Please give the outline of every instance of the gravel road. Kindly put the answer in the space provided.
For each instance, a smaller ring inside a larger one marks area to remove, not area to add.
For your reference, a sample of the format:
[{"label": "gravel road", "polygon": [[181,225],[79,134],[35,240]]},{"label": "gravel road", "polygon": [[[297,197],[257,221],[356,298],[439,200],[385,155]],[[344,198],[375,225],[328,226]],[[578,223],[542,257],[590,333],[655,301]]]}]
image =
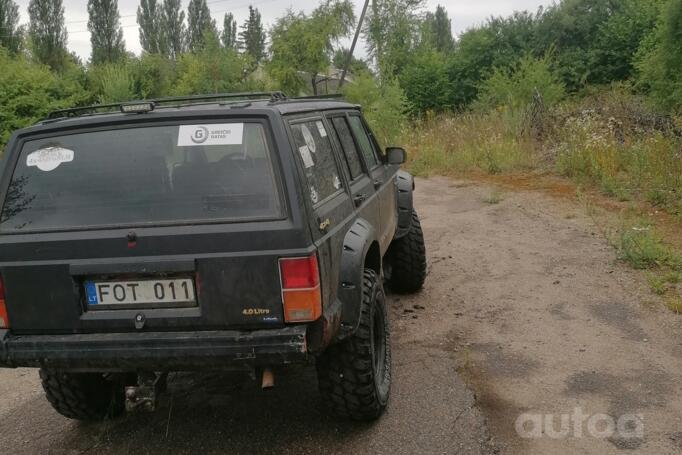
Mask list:
[{"label": "gravel road", "polygon": [[[376,424],[354,424],[326,416],[319,401],[313,369],[297,368],[278,375],[275,389],[263,392],[250,380],[232,375],[173,375],[159,410],[153,414],[128,415],[115,421],[84,425],[58,416],[44,399],[35,370],[0,370],[0,445],[5,453],[104,454],[155,453],[313,453],[460,454],[635,453],[670,454],[682,452],[681,318],[651,304],[643,277],[616,262],[613,251],[577,207],[531,192],[507,192],[499,203],[489,196],[495,189],[483,185],[438,178],[417,181],[417,206],[423,221],[430,259],[426,290],[414,297],[390,296],[394,348],[394,381],[389,412]],[[589,416],[603,414],[617,418],[628,413],[642,417],[643,434],[628,438],[602,430],[598,438],[571,428],[568,434],[521,439],[514,427],[519,415],[554,415],[558,430],[561,415],[571,414],[577,408]]]}]

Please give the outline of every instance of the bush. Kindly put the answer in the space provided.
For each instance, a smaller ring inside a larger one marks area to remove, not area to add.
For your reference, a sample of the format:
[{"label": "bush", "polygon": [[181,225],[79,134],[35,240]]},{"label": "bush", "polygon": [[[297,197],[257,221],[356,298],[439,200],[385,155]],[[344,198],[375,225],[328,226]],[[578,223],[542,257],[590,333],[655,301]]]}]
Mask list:
[{"label": "bush", "polygon": [[246,69],[246,64],[242,57],[232,49],[223,49],[207,45],[199,54],[183,54],[178,61],[178,77],[174,87],[171,91],[175,95],[190,95],[228,92],[233,91],[241,87]]},{"label": "bush", "polygon": [[129,101],[137,98],[135,90],[135,81],[132,72],[127,65],[122,63],[116,64],[104,64],[92,67],[88,73],[88,77],[91,89],[95,93],[99,103],[112,103],[124,101]]},{"label": "bush", "polygon": [[454,108],[454,102],[451,91],[452,85],[448,77],[448,69],[445,56],[439,52],[429,51],[417,56],[412,64],[405,68],[399,77],[400,83],[409,102],[410,110],[413,115],[428,111],[442,112]]},{"label": "bush", "polygon": [[646,200],[672,214],[682,214],[682,163],[679,157],[682,140],[676,136],[674,126],[669,119],[649,109],[640,97],[629,94],[626,87],[598,93],[572,104],[566,104],[559,109],[551,146],[556,154],[556,164],[559,173],[586,183],[594,184],[608,195],[624,200],[634,197]]},{"label": "bush", "polygon": [[660,238],[653,230],[653,227],[644,223],[636,224],[624,224],[621,228],[616,238],[612,240],[617,251],[620,259],[626,262],[636,269],[648,269],[664,267],[674,265],[676,261],[676,255]]},{"label": "bush", "polygon": [[498,69],[485,81],[480,86],[480,91],[477,103],[479,108],[488,109],[497,109],[502,107],[512,110],[525,110],[534,103],[538,95],[546,107],[552,107],[562,100],[565,94],[565,88],[551,69],[548,58],[538,59],[528,56],[524,56],[512,70]]},{"label": "bush", "polygon": [[80,104],[87,100],[88,96],[83,87],[83,70],[70,61],[61,75],[55,74],[46,66],[30,62],[22,57],[10,57],[5,49],[0,48],[0,65],[2,69],[0,73],[0,150],[5,144],[14,130],[28,126],[46,117],[49,112]]},{"label": "bush", "polygon": [[175,68],[173,63],[165,56],[157,54],[149,54],[145,53],[140,58],[135,60],[132,70],[134,81],[134,90],[138,98],[142,99],[149,98],[156,98],[165,96],[171,91],[175,77]]},{"label": "bush", "polygon": [[403,91],[395,81],[388,81],[379,85],[376,79],[369,73],[362,73],[354,78],[353,82],[344,86],[343,93],[348,101],[357,103],[362,105],[364,114],[381,144],[386,146],[398,144],[401,131],[406,122],[406,101]]},{"label": "bush", "polygon": [[670,0],[662,10],[657,31],[643,41],[639,54],[638,68],[640,87],[644,87],[650,94],[653,100],[661,107],[667,110],[682,111],[682,54],[680,50],[682,46],[682,0]]},{"label": "bush", "polygon": [[565,90],[563,85],[552,71],[547,57],[539,60],[526,55],[512,70],[497,69],[492,76],[481,84],[476,107],[481,111],[496,110],[502,113],[507,119],[509,130],[515,134],[521,134],[534,130],[539,133],[542,128],[543,116],[546,110],[555,106],[564,96]]}]

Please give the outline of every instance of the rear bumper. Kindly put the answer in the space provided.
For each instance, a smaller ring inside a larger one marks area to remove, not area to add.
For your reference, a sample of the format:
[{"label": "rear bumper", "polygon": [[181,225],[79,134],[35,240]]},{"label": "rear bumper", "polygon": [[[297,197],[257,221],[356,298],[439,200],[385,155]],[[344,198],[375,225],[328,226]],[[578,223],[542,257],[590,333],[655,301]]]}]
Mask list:
[{"label": "rear bumper", "polygon": [[90,334],[52,335],[13,335],[7,331],[0,331],[0,367],[45,367],[58,369],[104,371],[126,371],[145,370],[163,371],[248,368],[263,365],[273,366],[291,363],[305,362],[308,358],[306,340],[306,325],[280,329],[253,331],[220,331]]}]

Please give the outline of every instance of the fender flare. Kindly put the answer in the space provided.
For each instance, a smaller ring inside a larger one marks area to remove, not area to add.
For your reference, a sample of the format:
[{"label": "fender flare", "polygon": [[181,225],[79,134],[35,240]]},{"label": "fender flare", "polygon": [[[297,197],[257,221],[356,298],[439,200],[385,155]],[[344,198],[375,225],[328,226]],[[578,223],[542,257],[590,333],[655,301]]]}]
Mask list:
[{"label": "fender flare", "polygon": [[410,230],[412,222],[413,202],[413,194],[415,187],[414,179],[411,174],[403,170],[399,170],[396,175],[397,196],[398,218],[398,224],[394,238],[398,239],[408,234]]},{"label": "fender flare", "polygon": [[366,268],[373,268],[381,277],[381,256],[375,228],[368,222],[360,217],[350,228],[345,235],[341,260],[337,295],[342,304],[341,326],[336,338],[340,340],[354,333],[357,329],[359,324],[364,270]]}]

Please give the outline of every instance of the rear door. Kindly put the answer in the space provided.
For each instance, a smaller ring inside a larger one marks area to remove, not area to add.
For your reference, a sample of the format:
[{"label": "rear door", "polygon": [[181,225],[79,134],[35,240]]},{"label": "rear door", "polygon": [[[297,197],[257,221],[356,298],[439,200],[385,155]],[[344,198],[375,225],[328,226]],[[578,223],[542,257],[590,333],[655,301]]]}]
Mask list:
[{"label": "rear door", "polygon": [[343,229],[349,222],[354,209],[347,187],[347,181],[342,171],[342,164],[334,150],[331,131],[321,115],[305,116],[290,120],[289,125],[300,168],[304,174],[305,188],[304,195],[314,214],[314,221],[311,225],[313,238],[317,247],[322,275],[323,302],[327,313],[335,312],[331,305],[336,302],[336,285],[340,271],[340,262],[336,256],[343,248],[343,242],[347,229]]},{"label": "rear door", "polygon": [[271,327],[284,324],[278,258],[303,254],[309,250],[310,234],[298,210],[286,202],[300,198],[292,185],[283,185],[295,179],[295,169],[288,160],[279,160],[279,153],[289,153],[286,134],[280,118],[226,117],[223,109],[209,119],[192,117],[132,125],[123,117],[118,124],[83,128],[63,134],[49,131],[20,138],[8,147],[11,154],[0,189],[0,200],[4,201],[0,219],[0,264],[11,328],[16,333],[67,333],[148,330],[198,330]]},{"label": "rear door", "polygon": [[370,134],[370,132],[359,113],[351,113],[348,117],[349,123],[358,148],[365,163],[366,168],[377,196],[380,214],[377,226],[380,230],[380,241],[382,253],[386,251],[393,238],[397,224],[397,198],[395,185],[392,176],[388,174],[383,157],[376,142]]},{"label": "rear door", "polygon": [[327,114],[335,142],[340,152],[344,173],[347,177],[350,191],[354,204],[362,218],[368,220],[380,233],[381,225],[381,206],[371,173],[362,156],[361,146],[353,133],[347,112]]}]

